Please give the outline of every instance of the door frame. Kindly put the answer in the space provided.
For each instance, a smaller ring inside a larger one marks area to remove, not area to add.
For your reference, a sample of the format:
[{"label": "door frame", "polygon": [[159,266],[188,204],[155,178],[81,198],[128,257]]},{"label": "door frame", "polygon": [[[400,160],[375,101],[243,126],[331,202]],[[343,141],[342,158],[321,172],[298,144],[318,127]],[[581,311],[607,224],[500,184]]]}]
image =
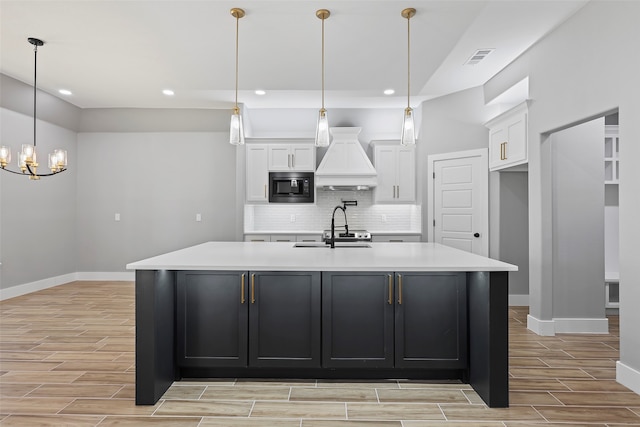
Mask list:
[{"label": "door frame", "polygon": [[481,167],[486,170],[486,174],[482,174],[481,190],[481,197],[486,200],[485,211],[483,222],[483,227],[486,232],[486,237],[483,241],[483,246],[484,256],[489,256],[489,185],[488,181],[489,175],[488,148],[478,149],[461,151],[430,155],[427,158],[427,165],[428,169],[427,178],[427,230],[428,236],[427,241],[431,242],[435,242],[435,232],[434,228],[435,212],[434,214],[435,204],[434,198],[435,190],[435,182],[434,177],[435,165],[436,161],[451,160],[470,157],[480,157]]}]

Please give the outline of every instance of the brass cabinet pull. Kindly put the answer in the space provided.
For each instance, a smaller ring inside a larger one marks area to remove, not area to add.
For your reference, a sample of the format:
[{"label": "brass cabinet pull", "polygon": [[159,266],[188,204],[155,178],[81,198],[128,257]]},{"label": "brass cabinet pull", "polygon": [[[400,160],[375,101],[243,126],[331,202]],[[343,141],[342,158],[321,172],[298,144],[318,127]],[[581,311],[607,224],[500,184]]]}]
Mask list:
[{"label": "brass cabinet pull", "polygon": [[500,160],[507,160],[506,149],[507,141],[506,141],[500,144]]},{"label": "brass cabinet pull", "polygon": [[245,274],[243,273],[241,277],[241,304],[244,304],[245,302]]},{"label": "brass cabinet pull", "polygon": [[255,302],[255,274],[252,274],[251,277],[251,304],[254,304]]},{"label": "brass cabinet pull", "polygon": [[393,304],[393,284],[392,275],[390,274],[388,274],[388,304],[391,305]]},{"label": "brass cabinet pull", "polygon": [[395,187],[397,187],[397,198],[400,198],[400,187],[399,185]]},{"label": "brass cabinet pull", "polygon": [[402,303],[402,276],[399,274],[397,275],[398,279],[398,286],[399,290],[398,297],[398,304],[401,305]]},{"label": "brass cabinet pull", "polygon": [[292,161],[291,159],[291,167],[294,168],[295,168],[295,156],[293,153],[291,156]]},{"label": "brass cabinet pull", "polygon": [[267,196],[267,184],[265,184],[264,187],[264,198],[268,197]]}]

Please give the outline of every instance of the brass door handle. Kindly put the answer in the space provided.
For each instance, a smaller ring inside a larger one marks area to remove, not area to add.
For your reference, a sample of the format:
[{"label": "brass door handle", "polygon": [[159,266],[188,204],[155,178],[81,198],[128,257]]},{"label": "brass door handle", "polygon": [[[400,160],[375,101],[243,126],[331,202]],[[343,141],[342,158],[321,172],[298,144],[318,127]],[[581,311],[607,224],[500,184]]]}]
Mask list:
[{"label": "brass door handle", "polygon": [[398,286],[399,290],[398,297],[398,304],[401,305],[402,305],[402,296],[403,298],[402,291],[402,276],[399,274],[397,275],[398,279]]},{"label": "brass door handle", "polygon": [[388,304],[391,305],[393,304],[393,284],[392,275],[390,274],[388,274]]},{"label": "brass door handle", "polygon": [[241,277],[241,304],[244,304],[245,302],[245,274],[243,273]]},{"label": "brass door handle", "polygon": [[254,304],[255,302],[255,274],[252,274],[251,277],[251,304]]}]

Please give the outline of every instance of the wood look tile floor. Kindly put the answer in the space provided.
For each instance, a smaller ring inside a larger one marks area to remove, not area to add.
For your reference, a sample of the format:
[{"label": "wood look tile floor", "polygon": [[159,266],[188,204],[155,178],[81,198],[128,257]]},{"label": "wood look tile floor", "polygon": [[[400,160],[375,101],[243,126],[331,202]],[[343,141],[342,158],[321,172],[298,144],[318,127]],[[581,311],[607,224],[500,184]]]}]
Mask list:
[{"label": "wood look tile floor", "polygon": [[543,338],[526,329],[527,307],[510,307],[510,408],[492,409],[487,407],[469,385],[455,382],[430,382],[399,380],[376,381],[276,380],[269,381],[234,379],[176,382],[155,406],[136,406],[134,402],[134,342],[135,336],[134,285],[130,282],[75,282],[0,302],[0,426],[97,426],[290,427],[447,427],[600,426],[640,426],[640,396],[615,382],[615,363],[619,354],[619,325],[617,316],[610,316],[610,335],[561,335]]}]

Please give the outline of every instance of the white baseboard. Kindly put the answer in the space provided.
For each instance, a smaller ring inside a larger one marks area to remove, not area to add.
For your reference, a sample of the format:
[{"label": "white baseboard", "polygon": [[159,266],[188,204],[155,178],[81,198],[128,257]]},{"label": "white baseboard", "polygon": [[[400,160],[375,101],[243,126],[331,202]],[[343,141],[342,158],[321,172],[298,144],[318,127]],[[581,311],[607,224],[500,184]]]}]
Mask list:
[{"label": "white baseboard", "polygon": [[91,281],[135,281],[135,272],[131,271],[132,272],[76,272],[77,277],[76,280]]},{"label": "white baseboard", "polygon": [[509,294],[508,298],[508,302],[509,306],[529,306],[529,295],[527,294]]},{"label": "white baseboard", "polygon": [[544,336],[555,336],[555,328],[553,320],[541,320],[534,317],[530,315],[527,315],[527,328],[532,331],[539,335]]},{"label": "white baseboard", "polygon": [[553,336],[557,333],[573,333],[596,334],[606,334],[609,332],[608,327],[608,318],[555,318],[551,320],[541,320],[529,315],[527,317],[527,328],[539,335],[544,336]]},{"label": "white baseboard", "polygon": [[635,392],[635,393],[640,394],[640,371],[636,370],[625,364],[620,361],[616,361],[616,381]]},{"label": "white baseboard", "polygon": [[608,318],[554,318],[555,328],[556,333],[573,333],[596,334],[608,334],[609,331],[608,326]]},{"label": "white baseboard", "polygon": [[31,282],[14,286],[0,290],[0,301],[9,299],[57,286],[67,283],[80,280],[93,281],[133,281],[135,278],[135,272],[76,272]]}]

